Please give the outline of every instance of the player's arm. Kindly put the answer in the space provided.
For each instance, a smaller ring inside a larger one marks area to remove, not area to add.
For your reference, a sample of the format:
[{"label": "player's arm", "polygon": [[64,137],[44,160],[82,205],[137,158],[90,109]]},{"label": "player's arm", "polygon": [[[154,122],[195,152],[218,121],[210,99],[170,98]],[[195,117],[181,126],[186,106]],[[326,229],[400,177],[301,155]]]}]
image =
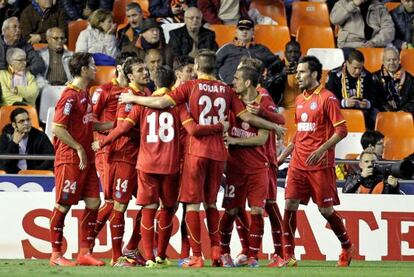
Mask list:
[{"label": "player's arm", "polygon": [[86,153],[82,145],[77,142],[71,135],[68,131],[65,126],[60,124],[54,123],[52,129],[52,131],[57,138],[67,145],[73,149],[77,151],[77,154],[80,160],[79,167],[82,170],[86,168],[87,164],[87,158]]},{"label": "player's arm", "polygon": [[259,106],[261,105],[256,105],[248,104],[246,107],[247,111],[253,114],[257,114],[257,115],[270,121],[274,123],[283,125],[285,124],[285,120],[284,116],[276,112],[269,109],[264,109]]},{"label": "player's arm", "polygon": [[267,140],[269,135],[269,131],[264,129],[259,129],[258,131],[258,135],[256,136],[245,138],[238,138],[229,136],[225,136],[225,139],[226,145],[230,145],[249,146],[260,146],[265,144]]},{"label": "player's arm", "polygon": [[156,96],[152,97],[140,96],[135,95],[131,92],[127,92],[129,93],[121,93],[119,99],[121,103],[133,103],[152,108],[157,109],[163,109],[170,106],[174,106],[175,104],[174,100],[170,97],[167,95],[159,96],[161,97]]},{"label": "player's arm", "polygon": [[282,137],[285,133],[286,129],[282,127],[277,124],[264,119],[249,112],[243,112],[238,115],[239,118],[248,123],[256,127],[261,129],[274,130],[276,134],[278,137]]},{"label": "player's arm", "polygon": [[93,131],[105,131],[109,130],[113,128],[114,122],[109,121],[107,122],[94,122],[93,125]]},{"label": "player's arm", "polygon": [[222,133],[227,131],[229,127],[229,124],[227,120],[226,121],[227,117],[226,115],[219,123],[212,125],[201,125],[196,123],[189,112],[187,110],[185,106],[181,106],[179,107],[180,111],[180,119],[183,126],[186,129],[187,133],[193,136],[203,136],[212,135],[218,133]]},{"label": "player's arm", "polygon": [[278,165],[281,165],[288,156],[290,156],[294,149],[294,144],[292,141],[281,154],[277,157]]},{"label": "player's arm", "polygon": [[103,140],[99,141],[94,141],[92,145],[93,150],[96,151],[109,144],[121,137],[121,136],[126,134],[130,129],[132,129],[135,124],[135,123],[131,121],[127,119],[123,120],[118,120],[118,124],[117,124],[116,128],[112,129],[109,133]]}]

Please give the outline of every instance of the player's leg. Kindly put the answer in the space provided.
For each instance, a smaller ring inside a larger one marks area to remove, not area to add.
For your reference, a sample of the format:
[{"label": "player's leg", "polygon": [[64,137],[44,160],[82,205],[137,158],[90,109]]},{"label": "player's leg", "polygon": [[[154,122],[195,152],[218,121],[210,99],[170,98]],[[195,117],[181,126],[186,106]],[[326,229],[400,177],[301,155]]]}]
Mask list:
[{"label": "player's leg", "polygon": [[220,220],[220,238],[221,254],[220,258],[222,267],[234,267],[234,263],[230,255],[230,245],[231,237],[233,229],[234,222],[238,212],[239,208],[226,208],[226,209],[222,216]]},{"label": "player's leg", "polygon": [[183,210],[182,217],[180,226],[181,238],[181,245],[180,258],[178,264],[179,268],[180,267],[184,264],[182,263],[188,262],[190,255],[190,244],[189,242],[187,230],[185,222],[186,210],[186,205],[184,202],[182,205],[182,212]]}]

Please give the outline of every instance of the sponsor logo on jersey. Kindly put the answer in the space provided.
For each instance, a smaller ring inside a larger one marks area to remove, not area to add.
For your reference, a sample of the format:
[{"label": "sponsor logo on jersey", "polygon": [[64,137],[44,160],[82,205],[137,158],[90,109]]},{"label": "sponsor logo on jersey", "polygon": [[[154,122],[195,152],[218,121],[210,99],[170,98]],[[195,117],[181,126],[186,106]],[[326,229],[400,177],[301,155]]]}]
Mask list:
[{"label": "sponsor logo on jersey", "polygon": [[301,105],[300,103],[298,106],[297,104],[297,109],[302,109],[303,107],[302,103]]},{"label": "sponsor logo on jersey", "polygon": [[97,103],[99,98],[101,94],[101,91],[100,90],[96,90],[93,95],[92,98],[92,104],[96,104]]},{"label": "sponsor logo on jersey", "polygon": [[82,119],[83,124],[87,124],[93,120],[93,115],[92,113],[88,113],[84,115]]},{"label": "sponsor logo on jersey", "polygon": [[317,108],[317,103],[316,102],[312,102],[310,106],[311,111],[312,110],[316,110]]},{"label": "sponsor logo on jersey", "polygon": [[234,137],[245,138],[252,137],[256,136],[256,133],[251,132],[244,130],[240,128],[233,127],[231,130],[231,136]]},{"label": "sponsor logo on jersey", "polygon": [[316,123],[312,122],[301,122],[297,124],[297,130],[300,131],[308,132],[311,131],[315,131],[316,129]]},{"label": "sponsor logo on jersey", "polygon": [[125,112],[130,112],[132,110],[133,104],[129,103],[125,105]]},{"label": "sponsor logo on jersey", "polygon": [[70,111],[71,113],[73,99],[69,99],[65,104],[63,112],[64,115],[70,115]]},{"label": "sponsor logo on jersey", "polygon": [[302,113],[300,119],[301,117],[301,121],[306,122],[308,119],[308,114],[306,113]]}]

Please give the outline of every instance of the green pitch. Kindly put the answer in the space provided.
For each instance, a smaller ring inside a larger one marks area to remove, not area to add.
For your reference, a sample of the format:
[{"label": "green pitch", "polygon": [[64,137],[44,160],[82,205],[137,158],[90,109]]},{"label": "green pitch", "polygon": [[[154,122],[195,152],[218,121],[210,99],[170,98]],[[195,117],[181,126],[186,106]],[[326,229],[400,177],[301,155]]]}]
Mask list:
[{"label": "green pitch", "polygon": [[62,276],[62,274],[66,276],[139,276],[163,277],[176,276],[182,277],[191,276],[210,276],[214,277],[223,276],[251,277],[264,276],[294,276],[298,277],[305,276],[349,276],[356,277],[373,276],[377,277],[382,276],[392,277],[403,276],[414,276],[414,262],[367,262],[357,261],[352,263],[351,267],[347,268],[335,268],[335,262],[307,261],[299,261],[299,267],[295,268],[266,268],[264,261],[262,267],[256,268],[212,268],[208,266],[202,269],[182,269],[175,266],[151,269],[142,268],[138,267],[134,268],[113,268],[108,266],[102,267],[78,267],[70,268],[50,267],[47,260],[0,260],[0,276]]}]

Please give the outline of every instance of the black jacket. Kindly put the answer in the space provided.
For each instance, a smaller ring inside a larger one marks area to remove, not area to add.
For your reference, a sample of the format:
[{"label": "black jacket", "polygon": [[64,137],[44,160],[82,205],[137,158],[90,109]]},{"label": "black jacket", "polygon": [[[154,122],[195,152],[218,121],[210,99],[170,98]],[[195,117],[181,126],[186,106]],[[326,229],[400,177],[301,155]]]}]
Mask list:
[{"label": "black jacket", "polygon": [[[191,52],[193,44],[193,40],[190,36],[187,30],[186,25],[177,29],[170,31],[170,37],[169,44],[171,47],[173,52],[176,57],[185,56]],[[197,47],[199,49],[209,49],[215,51],[219,48],[215,40],[215,34],[214,32],[203,27],[201,27],[199,33],[199,39]]]},{"label": "black jacket", "polygon": [[[167,17],[171,17],[173,16],[170,5],[170,1],[168,0],[151,0],[149,4],[149,10],[152,17],[163,17],[163,18]],[[187,2],[189,7],[195,7],[198,1],[194,0],[189,0],[191,1],[185,1]]]},{"label": "black jacket", "polygon": [[99,8],[108,10],[112,10],[114,0],[86,0],[88,1],[82,0],[60,0],[56,2],[58,2],[60,9],[64,11],[66,15],[66,20],[69,21],[74,21],[78,19],[83,19],[83,11],[86,6],[87,5],[91,10],[95,10]]},{"label": "black jacket", "polygon": [[365,192],[366,191],[370,193],[374,193],[374,190],[379,183],[383,182],[384,186],[381,194],[400,194],[399,183],[395,188],[388,184],[386,178],[385,179],[381,176],[377,176],[373,175],[365,178],[361,176],[361,172],[357,172],[357,173],[347,176],[343,189],[342,193],[355,193],[359,192],[360,187],[363,187]]},{"label": "black jacket", "polygon": [[398,49],[401,49],[401,46],[403,42],[411,43],[412,41],[412,32],[411,28],[412,24],[411,22],[414,15],[410,15],[410,14],[406,12],[402,4],[395,9],[391,11],[391,16],[393,20],[395,28],[395,37],[393,43]]},{"label": "black jacket", "polygon": [[[32,128],[29,134],[26,150],[27,154],[37,154],[54,155],[54,148],[46,134],[40,131],[35,128]],[[19,145],[13,142],[13,134],[14,130],[10,123],[4,127],[1,137],[0,152],[2,154],[19,154]],[[27,169],[40,170],[53,170],[53,160],[27,160]],[[18,160],[6,160],[0,159],[0,169],[4,170],[8,173],[12,174],[16,173],[20,170],[17,166]]]}]

